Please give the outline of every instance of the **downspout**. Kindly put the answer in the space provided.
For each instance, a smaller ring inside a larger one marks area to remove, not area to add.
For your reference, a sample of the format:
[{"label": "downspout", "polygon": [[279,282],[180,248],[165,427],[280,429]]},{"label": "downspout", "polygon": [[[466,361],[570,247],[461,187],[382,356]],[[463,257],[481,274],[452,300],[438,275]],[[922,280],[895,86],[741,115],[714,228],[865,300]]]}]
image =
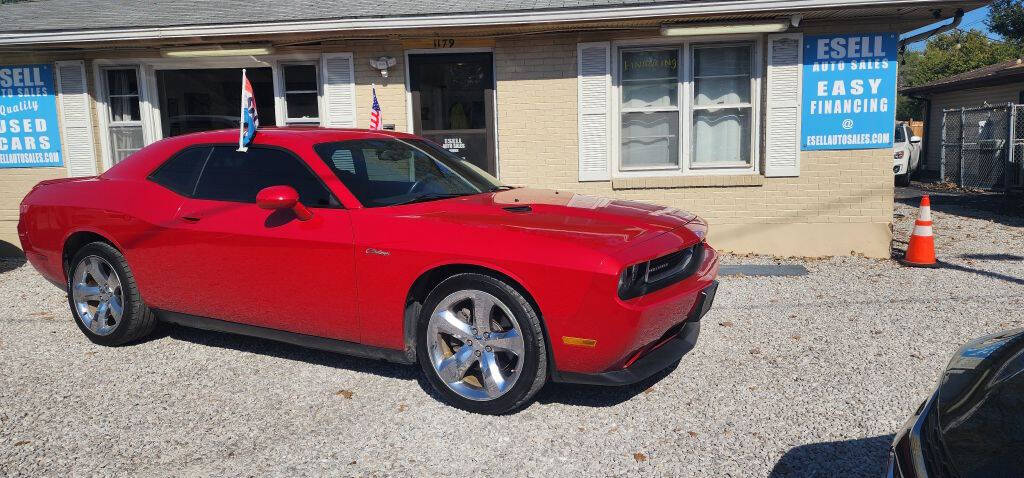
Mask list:
[{"label": "downspout", "polygon": [[963,9],[957,9],[953,17],[953,21],[952,22],[918,34],[900,40],[899,47],[902,48],[909,44],[917,42],[959,27],[964,15]]}]

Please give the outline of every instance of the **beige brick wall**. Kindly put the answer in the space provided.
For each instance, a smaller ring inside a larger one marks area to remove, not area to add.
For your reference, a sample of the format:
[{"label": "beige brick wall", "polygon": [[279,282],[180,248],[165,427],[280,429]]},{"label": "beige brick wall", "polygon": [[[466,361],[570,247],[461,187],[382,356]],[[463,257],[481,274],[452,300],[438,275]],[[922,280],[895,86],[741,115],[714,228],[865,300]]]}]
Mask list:
[{"label": "beige brick wall", "polygon": [[66,177],[66,168],[5,168],[0,170],[0,255],[11,251],[11,245],[20,249],[20,244],[16,230],[19,213],[19,207],[21,200],[35,184],[43,180]]},{"label": "beige brick wall", "polygon": [[[382,111],[382,124],[394,124],[397,131],[411,131],[407,119],[405,80],[406,71],[404,51],[400,42],[354,42],[348,45],[340,46],[337,51],[353,52],[354,69],[356,84],[356,104],[357,126],[366,129],[369,125],[369,115],[372,102],[372,86],[376,84],[376,91]],[[389,78],[384,82],[379,71],[371,68],[369,61],[382,56],[392,56],[397,60],[397,64],[389,70]]]},{"label": "beige brick wall", "polygon": [[[890,150],[803,152],[800,178],[735,177],[689,178],[685,180],[648,179],[578,183],[576,42],[606,40],[608,33],[593,32],[577,34],[539,35],[496,39],[494,50],[497,90],[499,174],[505,183],[567,190],[610,197],[630,199],[682,208],[700,214],[711,223],[711,241],[721,249],[738,252],[814,256],[860,253],[876,257],[888,257],[893,194]],[[385,123],[393,123],[400,132],[410,130],[407,117],[405,50],[399,41],[350,41],[333,43],[323,51],[345,51],[354,53],[357,126],[367,127],[371,84],[376,84]],[[0,239],[17,245],[15,227],[19,200],[36,181],[65,176],[64,168],[0,169]],[[399,60],[385,86],[378,72],[370,68],[369,60],[386,54]],[[34,55],[18,58],[0,56],[0,64],[52,61],[59,58]],[[91,62],[87,62],[91,92],[95,90]],[[110,54],[93,53],[107,58]]]},{"label": "beige brick wall", "polygon": [[[800,178],[751,178],[744,176],[730,180],[706,179],[708,186],[693,186],[702,180],[691,178],[675,182],[681,187],[667,187],[673,182],[662,179],[648,181],[656,187],[635,188],[637,181],[578,182],[576,43],[594,40],[592,34],[586,37],[575,35],[550,36],[498,41],[495,51],[497,78],[500,176],[506,183],[568,190],[583,193],[662,204],[694,212],[707,219],[711,225],[710,239],[718,248],[738,252],[816,256],[858,253],[876,257],[888,257],[893,200],[892,150],[802,152]],[[735,185],[714,186],[723,182]]]},{"label": "beige brick wall", "polygon": [[[67,171],[65,167],[51,168],[0,168],[0,256],[8,254],[16,249],[21,249],[16,229],[19,213],[19,206],[22,199],[35,184],[44,180],[66,177]],[[0,65],[6,65],[36,63],[52,63],[54,58],[22,55],[0,55]],[[56,87],[56,78],[53,83]]]}]

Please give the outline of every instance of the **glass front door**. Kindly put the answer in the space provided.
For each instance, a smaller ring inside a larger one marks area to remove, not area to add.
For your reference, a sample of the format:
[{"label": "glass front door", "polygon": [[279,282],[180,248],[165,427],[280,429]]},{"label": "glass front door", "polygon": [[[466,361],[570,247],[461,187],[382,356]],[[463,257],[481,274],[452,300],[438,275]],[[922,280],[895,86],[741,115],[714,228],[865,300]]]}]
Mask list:
[{"label": "glass front door", "polygon": [[[159,91],[161,119],[164,138],[194,132],[239,127],[241,95],[241,68],[223,68],[216,69],[157,70],[157,86]],[[253,88],[261,125],[274,126],[275,121],[273,74],[271,68],[247,68],[246,74]]]},{"label": "glass front door", "polygon": [[414,132],[435,142],[492,174],[496,174],[493,59],[491,53],[459,53],[455,54],[409,54],[410,76]]}]

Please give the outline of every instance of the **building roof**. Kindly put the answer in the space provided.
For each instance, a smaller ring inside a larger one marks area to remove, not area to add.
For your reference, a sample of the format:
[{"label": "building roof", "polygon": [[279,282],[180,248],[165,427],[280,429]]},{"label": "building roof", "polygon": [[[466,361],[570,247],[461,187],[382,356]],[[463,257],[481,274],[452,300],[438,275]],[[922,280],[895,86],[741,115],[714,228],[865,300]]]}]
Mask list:
[{"label": "building roof", "polygon": [[1024,58],[1018,58],[943,78],[921,85],[900,89],[901,93],[906,94],[932,93],[960,89],[966,89],[997,85],[1020,81],[1024,80]]},{"label": "building roof", "polygon": [[724,15],[757,12],[780,14],[818,10],[861,12],[867,9],[888,9],[882,17],[892,19],[894,12],[909,11],[929,12],[935,8],[958,7],[974,8],[986,4],[986,0],[652,0],[243,0],[28,0],[0,5],[0,44],[15,44],[184,38],[205,36],[246,35],[298,32],[454,27],[607,20],[677,16]]},{"label": "building roof", "polygon": [[191,1],[167,0],[134,1],[126,0],[37,0],[16,3],[0,7],[5,19],[1,30],[11,31],[68,30],[222,24],[231,24],[247,22],[271,22],[446,14],[600,6],[666,2],[670,0],[529,0],[520,2],[508,0],[292,0],[195,0]]}]

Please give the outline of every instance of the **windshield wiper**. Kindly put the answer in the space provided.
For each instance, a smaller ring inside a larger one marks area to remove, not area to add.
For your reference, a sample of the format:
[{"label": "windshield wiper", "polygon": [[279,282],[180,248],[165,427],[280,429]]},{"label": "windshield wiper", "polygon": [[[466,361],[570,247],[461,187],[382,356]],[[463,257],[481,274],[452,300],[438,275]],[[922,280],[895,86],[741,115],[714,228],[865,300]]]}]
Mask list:
[{"label": "windshield wiper", "polygon": [[494,186],[489,189],[490,192],[494,192],[502,190],[509,190],[518,188],[516,186],[500,185],[498,186]]},{"label": "windshield wiper", "polygon": [[433,193],[431,194],[427,194],[419,195],[408,200],[391,204],[391,206],[409,204],[434,200],[444,199],[470,195],[466,193],[453,193],[439,194]]}]

